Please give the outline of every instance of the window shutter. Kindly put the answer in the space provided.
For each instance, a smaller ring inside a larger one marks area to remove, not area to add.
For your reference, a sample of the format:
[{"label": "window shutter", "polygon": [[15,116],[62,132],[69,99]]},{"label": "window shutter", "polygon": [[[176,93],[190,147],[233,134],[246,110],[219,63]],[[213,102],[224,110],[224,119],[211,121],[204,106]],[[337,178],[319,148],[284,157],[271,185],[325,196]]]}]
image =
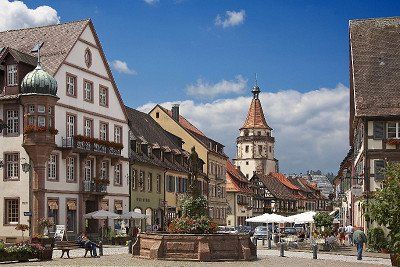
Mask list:
[{"label": "window shutter", "polygon": [[377,122],[373,122],[373,138],[379,140],[385,139],[384,138],[384,122],[379,122],[375,121]]},{"label": "window shutter", "polygon": [[376,180],[383,180],[384,178],[384,172],[385,164],[383,160],[375,160],[374,163],[374,176]]}]

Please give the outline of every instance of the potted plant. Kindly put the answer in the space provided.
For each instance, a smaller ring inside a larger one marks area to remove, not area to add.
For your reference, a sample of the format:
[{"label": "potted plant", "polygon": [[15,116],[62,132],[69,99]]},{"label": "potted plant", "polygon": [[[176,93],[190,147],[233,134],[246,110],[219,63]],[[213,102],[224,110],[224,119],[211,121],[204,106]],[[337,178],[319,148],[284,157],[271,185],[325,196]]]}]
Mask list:
[{"label": "potted plant", "polygon": [[391,254],[392,266],[400,266],[400,220],[397,218],[400,213],[400,163],[389,163],[385,170],[386,178],[383,182],[383,188],[376,191],[366,207],[366,219],[375,221],[380,225],[385,227],[389,230],[388,237],[388,248]]},{"label": "potted plant", "polygon": [[54,225],[53,221],[51,219],[45,218],[40,218],[42,219],[38,219],[38,223],[41,228],[42,230],[43,228],[43,234],[44,236],[48,236],[48,227],[50,227]]}]

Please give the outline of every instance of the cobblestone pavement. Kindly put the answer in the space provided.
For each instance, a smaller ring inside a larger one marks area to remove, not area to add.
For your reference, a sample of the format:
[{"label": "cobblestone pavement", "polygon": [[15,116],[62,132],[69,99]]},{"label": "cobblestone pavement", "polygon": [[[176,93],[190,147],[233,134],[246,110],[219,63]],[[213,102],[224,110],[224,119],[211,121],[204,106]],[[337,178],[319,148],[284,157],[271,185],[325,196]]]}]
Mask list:
[{"label": "cobblestone pavement", "polygon": [[297,252],[285,252],[285,258],[279,257],[279,251],[275,250],[258,250],[258,260],[251,262],[231,262],[203,263],[183,261],[161,261],[132,258],[128,253],[126,247],[104,247],[104,256],[100,258],[83,258],[84,250],[79,250],[71,251],[70,255],[73,259],[59,259],[60,253],[55,251],[53,261],[43,262],[33,262],[12,264],[11,266],[152,266],[156,267],[161,266],[181,267],[188,266],[192,267],[209,266],[227,267],[236,266],[261,266],[276,267],[280,266],[289,267],[306,267],[310,266],[317,267],[336,267],[347,266],[345,267],[380,266],[385,265],[390,267],[390,260],[374,258],[366,258],[361,262],[357,262],[355,257],[324,254],[319,255],[319,260],[311,260],[311,253]]}]

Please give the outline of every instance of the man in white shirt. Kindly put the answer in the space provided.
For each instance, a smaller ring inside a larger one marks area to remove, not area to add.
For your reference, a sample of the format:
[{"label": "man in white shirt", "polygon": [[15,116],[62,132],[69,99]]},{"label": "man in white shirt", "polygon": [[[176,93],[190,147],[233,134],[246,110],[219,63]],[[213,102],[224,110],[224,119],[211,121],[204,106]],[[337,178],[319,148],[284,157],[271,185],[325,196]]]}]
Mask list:
[{"label": "man in white shirt", "polygon": [[353,236],[354,228],[351,224],[347,226],[346,225],[345,229],[347,236],[348,240],[348,244],[351,246],[353,246]]}]

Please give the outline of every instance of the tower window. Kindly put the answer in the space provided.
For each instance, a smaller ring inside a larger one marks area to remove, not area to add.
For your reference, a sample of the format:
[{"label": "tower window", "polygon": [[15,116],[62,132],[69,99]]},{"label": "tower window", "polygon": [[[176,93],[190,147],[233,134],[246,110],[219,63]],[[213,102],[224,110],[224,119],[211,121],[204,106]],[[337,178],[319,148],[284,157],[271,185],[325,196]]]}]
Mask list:
[{"label": "tower window", "polygon": [[269,152],[272,153],[272,146],[269,146]]},{"label": "tower window", "polygon": [[159,112],[156,112],[156,118],[159,118]]},{"label": "tower window", "polygon": [[258,151],[261,156],[262,153],[262,145],[259,145],[258,147]]},{"label": "tower window", "polygon": [[247,144],[245,147],[245,152],[248,153],[249,151],[249,146]]},{"label": "tower window", "polygon": [[246,165],[249,165],[249,163],[250,162],[246,161]]},{"label": "tower window", "polygon": [[258,131],[257,134],[259,137],[261,135],[261,131]]}]

